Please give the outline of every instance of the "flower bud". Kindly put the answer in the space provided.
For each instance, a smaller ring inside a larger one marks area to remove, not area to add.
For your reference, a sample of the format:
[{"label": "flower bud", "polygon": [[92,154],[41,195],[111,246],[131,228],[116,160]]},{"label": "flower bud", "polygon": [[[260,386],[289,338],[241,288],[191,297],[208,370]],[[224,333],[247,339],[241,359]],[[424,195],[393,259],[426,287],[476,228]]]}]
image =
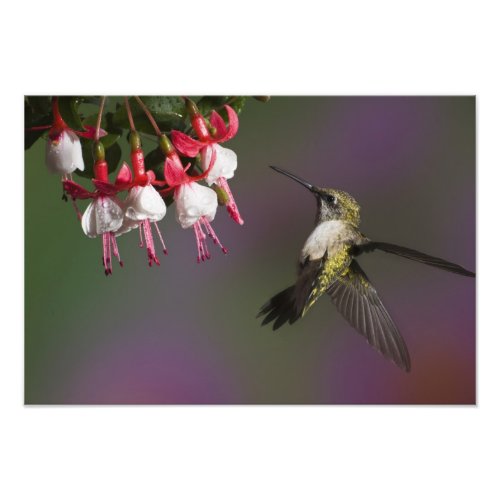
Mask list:
[{"label": "flower bud", "polygon": [[141,149],[141,142],[140,135],[135,131],[131,131],[129,139],[131,147],[131,151],[134,152],[140,149]]},{"label": "flower bud", "polygon": [[105,159],[105,150],[104,146],[101,141],[97,141],[94,143],[93,152],[94,162],[96,163]]},{"label": "flower bud", "polygon": [[162,151],[166,156],[170,156],[175,150],[172,144],[168,138],[165,134],[162,134],[159,139],[159,145]]},{"label": "flower bud", "polygon": [[184,96],[184,100],[186,108],[191,118],[192,118],[201,114],[196,104],[190,99]]}]

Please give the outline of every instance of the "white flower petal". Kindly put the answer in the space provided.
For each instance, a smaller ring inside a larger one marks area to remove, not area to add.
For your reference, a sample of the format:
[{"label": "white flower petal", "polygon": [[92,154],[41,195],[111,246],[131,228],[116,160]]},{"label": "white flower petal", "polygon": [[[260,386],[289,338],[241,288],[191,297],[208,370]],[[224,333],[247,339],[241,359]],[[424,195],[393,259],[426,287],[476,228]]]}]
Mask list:
[{"label": "white flower petal", "polygon": [[115,230],[115,236],[120,236],[129,232],[135,229],[139,226],[140,222],[141,221],[136,221],[125,217],[121,226],[116,232]]},{"label": "white flower petal", "polygon": [[182,185],[178,190],[175,198],[177,219],[183,229],[193,226],[203,215],[210,222],[214,219],[217,208],[217,194],[211,189],[194,182]]},{"label": "white flower petal", "polygon": [[83,231],[85,235],[91,238],[95,238],[97,235],[96,225],[95,208],[95,200],[93,200],[86,209],[82,217],[81,222]]},{"label": "white flower petal", "polygon": [[112,232],[116,231],[122,226],[123,218],[123,212],[117,199],[113,197],[106,196],[102,196],[94,199],[85,211],[82,220],[82,229],[87,236],[92,238],[107,232]]},{"label": "white flower petal", "polygon": [[[216,154],[215,163],[205,180],[208,185],[212,185],[220,176],[228,179],[232,178],[237,167],[237,156],[235,152],[227,148],[222,147],[215,143],[212,147],[215,148]],[[201,153],[201,167],[205,172],[209,167],[212,156],[212,151],[211,147],[205,147]]]},{"label": "white flower petal", "polygon": [[46,161],[48,169],[51,173],[63,174],[67,174],[71,173],[77,169],[84,170],[84,165],[80,140],[76,134],[69,130],[64,130],[57,139],[53,141],[49,138],[47,142],[46,151]]},{"label": "white flower petal", "polygon": [[75,168],[75,170],[78,169],[82,171],[84,170],[84,163],[81,143],[77,135],[70,131],[69,130],[68,135],[72,136],[73,140],[72,155],[73,165]]},{"label": "white flower petal", "polygon": [[125,201],[126,207],[125,216],[133,220],[143,220],[148,219],[155,222],[160,220],[165,216],[167,208],[162,198],[151,184],[144,186],[134,186],[130,191]]}]

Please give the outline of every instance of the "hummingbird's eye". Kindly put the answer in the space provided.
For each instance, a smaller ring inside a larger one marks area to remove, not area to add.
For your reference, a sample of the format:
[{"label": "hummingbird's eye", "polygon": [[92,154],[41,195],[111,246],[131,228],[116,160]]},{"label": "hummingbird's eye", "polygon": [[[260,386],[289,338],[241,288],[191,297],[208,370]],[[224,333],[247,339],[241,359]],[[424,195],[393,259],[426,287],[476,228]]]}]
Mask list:
[{"label": "hummingbird's eye", "polygon": [[326,201],[329,203],[336,204],[336,197],[332,195],[327,195],[326,197]]}]

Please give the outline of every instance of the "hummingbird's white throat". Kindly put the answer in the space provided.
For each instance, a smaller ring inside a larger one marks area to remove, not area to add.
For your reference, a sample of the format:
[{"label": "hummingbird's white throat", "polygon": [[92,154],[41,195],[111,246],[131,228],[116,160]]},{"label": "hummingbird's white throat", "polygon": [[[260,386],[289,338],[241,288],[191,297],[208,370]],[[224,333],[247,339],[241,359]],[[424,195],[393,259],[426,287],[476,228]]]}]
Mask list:
[{"label": "hummingbird's white throat", "polygon": [[331,252],[338,242],[340,242],[345,234],[346,228],[344,222],[339,220],[333,220],[320,223],[309,236],[305,243],[301,253],[301,263],[308,257],[311,260],[321,259],[327,250]]}]

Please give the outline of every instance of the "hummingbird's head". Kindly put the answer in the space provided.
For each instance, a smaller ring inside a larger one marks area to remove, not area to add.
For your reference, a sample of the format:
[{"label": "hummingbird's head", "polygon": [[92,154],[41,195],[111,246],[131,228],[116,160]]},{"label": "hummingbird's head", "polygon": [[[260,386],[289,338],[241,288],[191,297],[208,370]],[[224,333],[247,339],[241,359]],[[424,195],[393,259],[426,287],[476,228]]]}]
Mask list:
[{"label": "hummingbird's head", "polygon": [[316,195],[318,210],[318,222],[323,222],[333,220],[342,220],[351,224],[357,227],[360,223],[360,207],[354,198],[344,191],[328,188],[321,188],[313,187],[312,192]]},{"label": "hummingbird's head", "polygon": [[320,188],[315,186],[287,171],[277,167],[270,166],[276,171],[291,178],[311,191],[315,196],[317,200],[317,223],[333,220],[341,220],[349,223],[357,227],[360,223],[360,207],[354,198],[347,193],[339,190],[328,188]]}]

